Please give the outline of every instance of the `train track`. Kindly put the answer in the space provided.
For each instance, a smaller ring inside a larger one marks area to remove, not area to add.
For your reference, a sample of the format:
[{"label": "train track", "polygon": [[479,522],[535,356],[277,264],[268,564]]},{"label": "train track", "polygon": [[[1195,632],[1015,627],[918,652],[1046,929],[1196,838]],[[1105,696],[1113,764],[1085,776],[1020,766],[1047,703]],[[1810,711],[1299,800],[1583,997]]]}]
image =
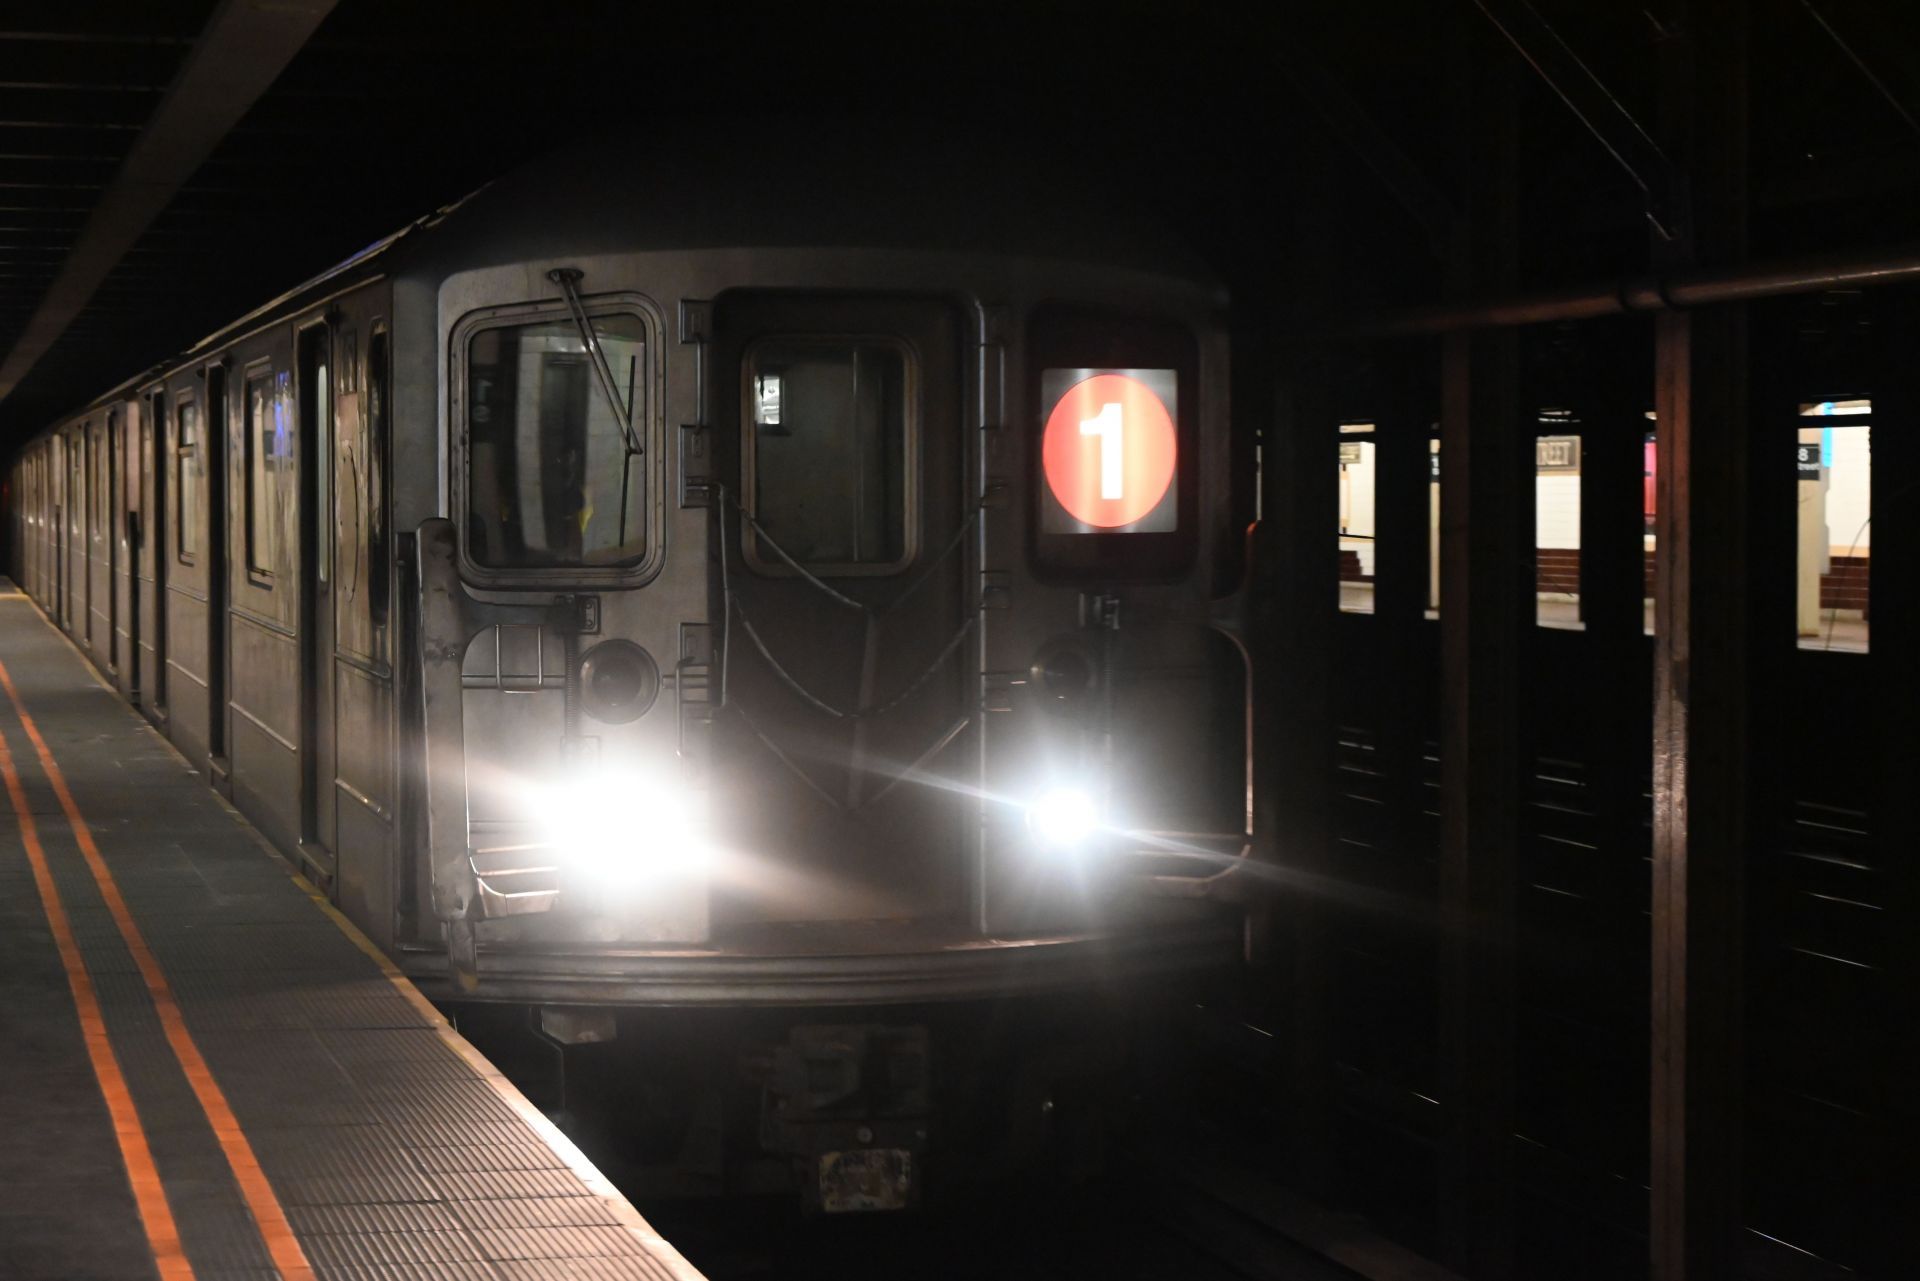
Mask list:
[{"label": "train track", "polygon": [[904,1215],[801,1219],[786,1202],[661,1203],[642,1207],[656,1225],[716,1281],[821,1280],[1015,1281],[1348,1281],[1365,1277],[1410,1281],[1442,1281],[1446,1274],[1373,1237],[1357,1219],[1328,1215],[1230,1171],[1149,1167],[1105,1178],[1052,1196],[979,1196],[961,1204]]}]

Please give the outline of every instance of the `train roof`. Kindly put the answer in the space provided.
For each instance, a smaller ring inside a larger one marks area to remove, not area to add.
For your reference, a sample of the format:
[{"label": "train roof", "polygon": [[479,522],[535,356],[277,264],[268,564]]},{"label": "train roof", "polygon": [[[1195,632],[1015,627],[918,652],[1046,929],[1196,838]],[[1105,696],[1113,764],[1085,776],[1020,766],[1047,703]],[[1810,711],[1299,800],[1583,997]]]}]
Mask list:
[{"label": "train roof", "polygon": [[56,419],[48,431],[120,398],[181,363],[210,352],[282,314],[293,314],[374,274],[442,276],[466,269],[562,255],[733,248],[895,249],[1083,262],[1218,287],[1217,278],[1195,253],[1154,218],[1142,184],[1173,180],[1177,156],[1095,157],[1070,144],[957,135],[950,125],[775,118],[675,129],[655,137],[597,138],[565,147],[399,229]]},{"label": "train roof", "polygon": [[1071,146],[954,134],[950,126],[782,119],[739,122],[642,142],[600,141],[573,146],[524,167],[469,199],[421,249],[428,259],[451,270],[569,254],[787,247],[920,250],[1087,262],[1213,284],[1214,277],[1195,254],[1152,219],[1143,192],[1178,168],[1176,158],[1137,156],[1121,172]]}]

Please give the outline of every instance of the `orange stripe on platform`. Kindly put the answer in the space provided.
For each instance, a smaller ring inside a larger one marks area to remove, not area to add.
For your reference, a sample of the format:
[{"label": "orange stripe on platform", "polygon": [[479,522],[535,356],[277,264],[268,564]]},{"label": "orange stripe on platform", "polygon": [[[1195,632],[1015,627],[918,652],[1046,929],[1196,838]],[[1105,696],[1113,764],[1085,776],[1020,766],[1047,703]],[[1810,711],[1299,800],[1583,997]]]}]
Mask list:
[{"label": "orange stripe on platform", "polygon": [[94,988],[51,873],[9,746],[0,733],[0,773],[16,816],[33,877],[71,991],[89,1059],[108,1109],[146,1238],[163,1281],[188,1281],[196,1275],[186,1257],[144,1130],[110,1040]]},{"label": "orange stripe on platform", "polygon": [[[272,1261],[285,1281],[313,1281],[315,1275],[249,1142],[218,1083],[194,1041],[164,973],[137,926],[54,757],[20,697],[4,662],[0,662],[0,681],[50,781],[84,859],[149,992],[167,1038],[217,1138]],[[25,816],[23,796],[15,802]],[[16,779],[9,762],[9,780]]]}]

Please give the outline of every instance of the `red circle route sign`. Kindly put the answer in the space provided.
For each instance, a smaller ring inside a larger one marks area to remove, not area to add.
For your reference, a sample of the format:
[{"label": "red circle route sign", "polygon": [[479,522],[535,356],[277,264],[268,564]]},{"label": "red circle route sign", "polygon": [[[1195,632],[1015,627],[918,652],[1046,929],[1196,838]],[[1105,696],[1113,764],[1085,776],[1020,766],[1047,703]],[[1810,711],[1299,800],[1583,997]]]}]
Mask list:
[{"label": "red circle route sign", "polygon": [[1048,416],[1042,440],[1043,466],[1050,491],[1072,517],[1098,529],[1113,529],[1138,521],[1161,503],[1173,479],[1177,455],[1177,436],[1167,408],[1158,395],[1142,382],[1121,374],[1097,374],[1074,385],[1063,394]]}]

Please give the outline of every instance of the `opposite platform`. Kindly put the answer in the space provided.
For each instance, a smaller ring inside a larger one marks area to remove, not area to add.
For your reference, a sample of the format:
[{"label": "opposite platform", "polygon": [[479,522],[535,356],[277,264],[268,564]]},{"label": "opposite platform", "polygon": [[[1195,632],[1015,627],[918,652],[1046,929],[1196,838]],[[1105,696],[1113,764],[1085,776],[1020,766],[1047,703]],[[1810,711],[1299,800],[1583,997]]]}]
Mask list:
[{"label": "opposite platform", "polygon": [[0,1276],[12,1281],[141,1278],[510,1281],[563,1277],[695,1281],[699,1276],[516,1089],[489,1066],[353,927],[335,913],[90,668],[26,598],[0,579],[0,884]]}]

